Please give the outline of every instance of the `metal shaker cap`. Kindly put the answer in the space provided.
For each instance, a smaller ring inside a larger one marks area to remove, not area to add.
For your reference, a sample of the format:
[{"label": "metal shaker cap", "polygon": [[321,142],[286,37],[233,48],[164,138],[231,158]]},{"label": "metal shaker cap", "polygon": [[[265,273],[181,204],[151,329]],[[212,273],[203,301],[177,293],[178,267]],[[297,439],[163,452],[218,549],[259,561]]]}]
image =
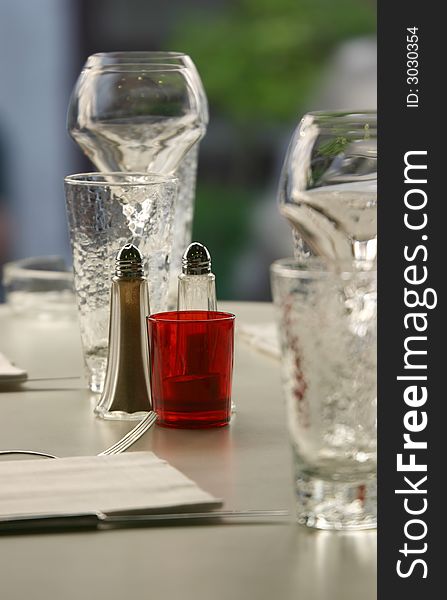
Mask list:
[{"label": "metal shaker cap", "polygon": [[119,278],[138,278],[143,276],[142,256],[138,248],[130,243],[124,245],[117,254],[115,265],[115,276]]},{"label": "metal shaker cap", "polygon": [[192,275],[201,275],[211,273],[211,257],[207,248],[203,245],[197,242],[193,242],[188,247],[184,253],[182,259],[182,270],[183,274]]}]

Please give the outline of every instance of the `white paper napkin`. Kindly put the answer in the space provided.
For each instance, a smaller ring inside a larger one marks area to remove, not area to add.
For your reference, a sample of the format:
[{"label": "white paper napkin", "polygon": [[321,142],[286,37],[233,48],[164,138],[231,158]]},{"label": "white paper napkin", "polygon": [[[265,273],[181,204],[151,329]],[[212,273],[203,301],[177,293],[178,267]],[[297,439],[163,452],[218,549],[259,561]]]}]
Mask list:
[{"label": "white paper napkin", "polygon": [[0,352],[0,385],[5,384],[18,383],[26,380],[28,376],[26,371],[18,367],[14,366],[6,356]]},{"label": "white paper napkin", "polygon": [[123,454],[108,456],[90,456],[50,459],[0,461],[0,516],[11,516],[23,514],[68,513],[99,511],[106,512],[142,509],[146,512],[159,512],[165,509],[194,511],[220,507],[223,502],[200,488],[191,480],[151,452],[131,452]]},{"label": "white paper napkin", "polygon": [[280,345],[276,325],[272,322],[267,323],[249,324],[243,324],[239,323],[237,331],[241,339],[255,349],[274,358],[280,358]]}]

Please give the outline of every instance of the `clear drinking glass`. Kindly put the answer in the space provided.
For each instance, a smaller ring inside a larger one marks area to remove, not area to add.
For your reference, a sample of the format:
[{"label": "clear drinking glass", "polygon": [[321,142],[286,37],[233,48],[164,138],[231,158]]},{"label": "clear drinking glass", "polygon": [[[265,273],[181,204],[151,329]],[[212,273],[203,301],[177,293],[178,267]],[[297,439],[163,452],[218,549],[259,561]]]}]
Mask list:
[{"label": "clear drinking glass", "polygon": [[14,314],[45,320],[76,319],[73,275],[72,271],[67,269],[64,259],[59,256],[44,256],[25,258],[5,264],[3,268],[3,281],[7,302]]},{"label": "clear drinking glass", "polygon": [[281,363],[288,424],[294,456],[298,522],[309,526],[325,529],[359,529],[375,527],[376,523],[376,269],[372,261],[350,261],[344,266],[329,266],[317,259],[311,258],[303,261],[288,259],[277,261],[271,266],[271,282],[281,341]]},{"label": "clear drinking glass", "polygon": [[74,88],[69,106],[67,125],[69,132],[100,171],[153,171],[167,174],[174,173],[180,182],[173,227],[174,244],[171,259],[171,270],[169,304],[172,308],[176,300],[177,276],[181,268],[181,255],[191,240],[199,141],[205,133],[208,120],[208,105],[202,82],[193,61],[186,54],[174,52],[113,52],[95,54],[89,57]]},{"label": "clear drinking glass", "polygon": [[114,272],[116,254],[125,243],[131,243],[138,247],[144,258],[144,270],[148,280],[151,310],[157,311],[166,305],[167,299],[170,251],[172,247],[172,227],[177,187],[177,180],[172,176],[147,173],[86,173],[65,177],[65,190],[68,220],[73,256],[73,266],[82,340],[85,360],[88,372],[90,388],[96,392],[102,391],[107,361],[111,278]]},{"label": "clear drinking glass", "polygon": [[341,261],[353,259],[376,260],[377,210],[377,134],[376,113],[371,111],[355,112],[316,112],[305,115],[293,135],[285,159],[278,192],[280,212],[287,218],[293,229],[295,241],[295,254],[297,258],[313,255],[332,260]]}]

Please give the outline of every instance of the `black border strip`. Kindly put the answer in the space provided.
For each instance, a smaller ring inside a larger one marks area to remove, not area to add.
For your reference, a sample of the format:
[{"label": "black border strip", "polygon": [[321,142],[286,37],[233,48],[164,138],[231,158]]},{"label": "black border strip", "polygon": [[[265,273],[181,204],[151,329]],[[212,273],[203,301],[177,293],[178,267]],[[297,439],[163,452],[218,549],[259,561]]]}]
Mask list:
[{"label": "black border strip", "polygon": [[[386,600],[394,598],[425,599],[443,597],[441,577],[444,554],[441,543],[447,532],[445,523],[447,478],[445,463],[447,432],[446,406],[447,396],[441,378],[447,355],[444,339],[446,331],[441,290],[447,267],[447,212],[444,208],[447,192],[443,179],[447,169],[447,142],[443,93],[445,88],[443,43],[447,33],[435,3],[415,1],[395,2],[380,0],[378,12],[379,117],[378,140],[379,172],[378,214],[379,250],[379,312],[378,323],[379,459],[378,598]],[[409,166],[405,176],[406,159]]]}]

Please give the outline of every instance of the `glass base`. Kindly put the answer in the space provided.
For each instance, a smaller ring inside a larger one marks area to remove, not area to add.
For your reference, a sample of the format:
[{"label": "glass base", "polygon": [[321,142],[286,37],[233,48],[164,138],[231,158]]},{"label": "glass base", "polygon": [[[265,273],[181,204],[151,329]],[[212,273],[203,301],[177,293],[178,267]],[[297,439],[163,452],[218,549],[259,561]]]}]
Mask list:
[{"label": "glass base", "polygon": [[377,488],[375,475],[355,482],[328,481],[301,473],[297,473],[295,479],[297,502],[297,519],[300,524],[319,529],[330,530],[358,530],[376,528],[377,524]]},{"label": "glass base", "polygon": [[100,394],[103,391],[105,378],[105,371],[103,370],[91,371],[87,369],[88,381],[89,388],[92,392]]},{"label": "glass base", "polygon": [[95,414],[100,418],[107,420],[119,420],[138,421],[144,419],[148,415],[148,411],[141,411],[133,413],[129,413],[122,411],[109,411],[96,407],[94,410]]},{"label": "glass base", "polygon": [[157,426],[169,428],[194,429],[203,429],[224,427],[230,424],[231,415],[216,414],[218,411],[207,411],[207,412],[191,414],[191,413],[156,411],[158,415]]}]

